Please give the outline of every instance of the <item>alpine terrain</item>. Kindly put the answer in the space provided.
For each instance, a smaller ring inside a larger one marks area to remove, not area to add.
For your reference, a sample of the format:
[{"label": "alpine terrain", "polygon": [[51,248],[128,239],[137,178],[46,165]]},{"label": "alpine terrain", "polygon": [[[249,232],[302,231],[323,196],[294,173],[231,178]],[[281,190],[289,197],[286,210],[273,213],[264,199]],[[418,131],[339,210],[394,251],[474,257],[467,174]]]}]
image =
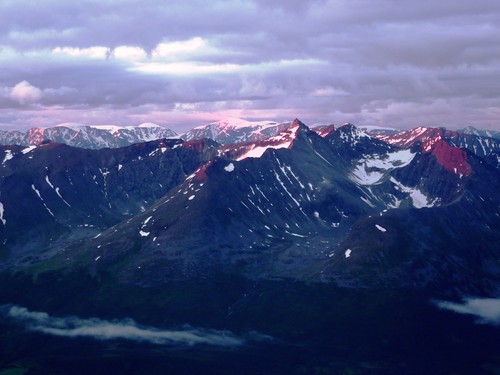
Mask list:
[{"label": "alpine terrain", "polygon": [[[0,279],[4,287],[0,295],[0,323],[5,328],[0,335],[0,369],[30,373],[89,373],[173,373],[394,374],[494,374],[500,367],[498,348],[498,299],[500,295],[500,140],[477,133],[422,127],[405,131],[364,131],[351,124],[309,127],[297,119],[287,123],[223,121],[199,127],[176,139],[152,126],[135,127],[133,136],[121,129],[97,134],[98,128],[55,127],[61,139],[48,132],[31,142],[0,146]],[[131,145],[110,144],[103,134],[127,140]],[[46,347],[38,344],[51,337]]]}]

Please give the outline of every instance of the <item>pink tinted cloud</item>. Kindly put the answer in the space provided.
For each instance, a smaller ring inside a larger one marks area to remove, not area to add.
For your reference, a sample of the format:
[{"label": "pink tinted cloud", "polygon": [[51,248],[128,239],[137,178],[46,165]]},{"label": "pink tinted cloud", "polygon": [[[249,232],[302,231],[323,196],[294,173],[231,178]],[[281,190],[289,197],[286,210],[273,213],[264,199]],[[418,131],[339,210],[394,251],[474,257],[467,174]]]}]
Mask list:
[{"label": "pink tinted cloud", "polygon": [[40,89],[26,81],[22,81],[16,85],[12,88],[10,93],[10,97],[15,100],[21,104],[25,104],[39,101],[41,98],[43,93]]}]

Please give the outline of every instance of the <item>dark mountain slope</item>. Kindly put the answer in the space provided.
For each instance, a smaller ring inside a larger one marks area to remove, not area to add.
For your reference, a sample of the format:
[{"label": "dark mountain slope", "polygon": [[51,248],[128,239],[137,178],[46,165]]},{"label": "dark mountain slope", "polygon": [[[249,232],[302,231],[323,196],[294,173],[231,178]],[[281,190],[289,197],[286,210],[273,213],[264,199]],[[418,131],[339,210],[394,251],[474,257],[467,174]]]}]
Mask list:
[{"label": "dark mountain slope", "polygon": [[[500,193],[496,187],[500,185],[500,177],[497,170],[484,164],[481,159],[469,154],[468,159],[473,172],[470,177],[461,180],[449,172],[448,179],[444,178],[447,172],[442,170],[437,178],[436,173],[431,177],[432,187],[442,196],[440,204],[430,208],[390,210],[362,219],[353,226],[349,235],[323,268],[323,277],[334,279],[342,285],[358,286],[415,286],[434,285],[437,290],[452,290],[458,289],[473,294],[498,294],[500,290],[500,266],[498,262],[498,256],[500,252]],[[434,163],[435,170],[441,167],[438,163]],[[458,184],[455,192],[453,188],[454,181]]]},{"label": "dark mountain slope", "polygon": [[2,220],[0,231],[0,240],[13,256],[19,252],[28,253],[34,249],[36,253],[49,246],[54,250],[61,236],[71,239],[94,234],[146,209],[194,170],[211,158],[216,149],[216,144],[210,141],[183,142],[179,140],[160,140],[117,149],[87,150],[54,143],[47,143],[37,147],[2,146],[0,153],[5,155],[0,171],[0,201],[2,205]]},{"label": "dark mountain slope", "polygon": [[246,158],[239,161],[215,159],[187,178],[180,187],[173,190],[148,211],[107,231],[89,244],[82,244],[75,256],[85,263],[92,262],[97,267],[108,267],[126,255],[132,257],[127,263],[127,269],[121,270],[127,279],[165,279],[191,276],[221,267],[233,271],[240,269],[251,276],[268,275],[305,275],[311,263],[327,256],[321,243],[337,243],[357,218],[374,210],[359,199],[360,188],[351,181],[345,179],[343,169],[326,141],[302,124],[296,124],[290,148],[269,149],[259,158]]}]

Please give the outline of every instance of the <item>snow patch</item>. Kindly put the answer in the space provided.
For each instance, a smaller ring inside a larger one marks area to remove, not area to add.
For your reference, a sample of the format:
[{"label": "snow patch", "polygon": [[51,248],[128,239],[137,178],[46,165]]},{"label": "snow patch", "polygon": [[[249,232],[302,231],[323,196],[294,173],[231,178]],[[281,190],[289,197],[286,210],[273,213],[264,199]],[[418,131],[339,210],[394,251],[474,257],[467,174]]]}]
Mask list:
[{"label": "snow patch", "polygon": [[6,221],[3,216],[4,216],[4,208],[3,203],[0,202],[0,220],[3,224],[4,226],[6,225]]},{"label": "snow patch", "polygon": [[345,252],[345,257],[348,258],[351,256],[351,251],[352,253],[351,249],[347,249]]},{"label": "snow patch", "polygon": [[409,150],[398,150],[398,151],[386,154],[387,155],[375,155],[370,158],[361,159],[358,164],[351,173],[350,177],[352,181],[362,185],[374,185],[382,183],[385,175],[392,170],[406,166],[412,161],[416,154],[413,153]]},{"label": "snow patch", "polygon": [[233,172],[235,168],[233,163],[231,163],[225,167],[224,168],[225,171],[229,172]]},{"label": "snow patch", "polygon": [[378,230],[382,232],[386,232],[387,230],[383,227],[377,224],[375,224],[375,226]]},{"label": "snow patch", "polygon": [[146,237],[149,236],[150,232],[145,232],[141,230],[140,229],[139,233],[142,237]]},{"label": "snow patch", "polygon": [[35,188],[34,184],[31,185],[31,186],[34,191],[42,202],[44,206],[51,216],[55,217],[55,216],[51,210],[48,207],[44,201],[40,193],[40,191]]},{"label": "snow patch", "polygon": [[21,151],[22,154],[26,154],[37,148],[37,147],[38,146],[35,145],[27,147],[22,150]]},{"label": "snow patch", "polygon": [[193,200],[195,197],[195,195],[191,195],[188,199],[189,200]]},{"label": "snow patch", "polygon": [[3,165],[8,161],[12,159],[14,157],[11,150],[5,150],[5,156],[3,162],[2,160],[2,165]]},{"label": "snow patch", "polygon": [[391,176],[390,181],[395,184],[398,189],[403,192],[408,193],[412,201],[414,207],[419,209],[424,208],[434,207],[438,203],[439,199],[437,198],[432,200],[417,188],[408,187],[404,185],[392,177]]}]

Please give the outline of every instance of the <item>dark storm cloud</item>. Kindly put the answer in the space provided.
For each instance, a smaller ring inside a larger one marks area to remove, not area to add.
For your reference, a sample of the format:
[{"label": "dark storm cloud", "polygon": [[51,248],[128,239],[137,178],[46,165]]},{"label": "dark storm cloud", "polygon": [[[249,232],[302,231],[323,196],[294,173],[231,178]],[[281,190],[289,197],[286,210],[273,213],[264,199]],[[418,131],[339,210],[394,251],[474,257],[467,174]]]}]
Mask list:
[{"label": "dark storm cloud", "polygon": [[353,122],[407,127],[420,125],[460,127],[468,125],[497,129],[500,97],[495,83],[500,73],[500,3],[494,0],[397,2],[393,0],[309,1],[248,0],[203,2],[110,0],[69,2],[60,0],[37,2],[25,0],[0,2],[0,102],[2,125],[26,123],[51,125],[58,119],[83,122],[82,115],[99,122],[132,122],[140,120],[195,125],[211,113],[287,119],[292,113],[307,122]]}]

